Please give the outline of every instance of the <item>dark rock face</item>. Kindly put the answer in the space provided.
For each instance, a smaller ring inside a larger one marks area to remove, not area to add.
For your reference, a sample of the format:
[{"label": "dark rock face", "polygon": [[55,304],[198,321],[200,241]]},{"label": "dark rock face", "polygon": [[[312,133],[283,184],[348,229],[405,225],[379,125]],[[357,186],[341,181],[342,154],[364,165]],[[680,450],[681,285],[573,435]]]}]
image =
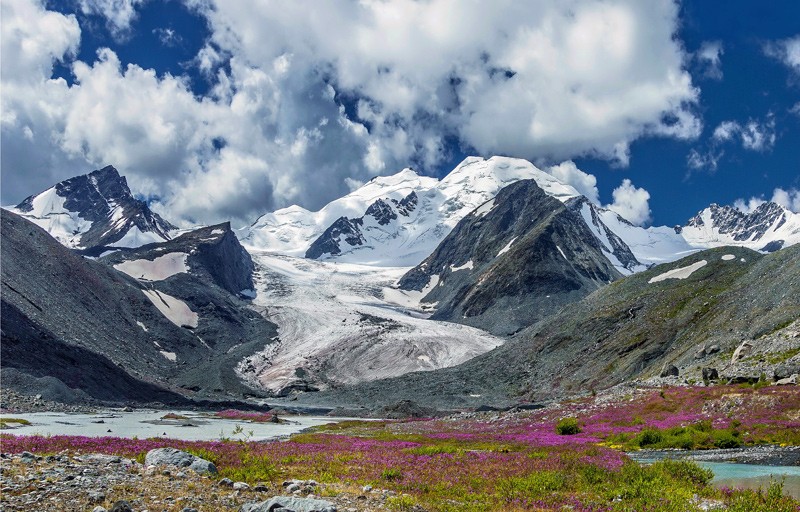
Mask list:
[{"label": "dark rock face", "polygon": [[359,226],[363,225],[362,218],[352,219],[345,217],[341,217],[328,228],[327,228],[319,238],[315,240],[306,252],[305,257],[311,259],[316,259],[325,254],[337,255],[341,253],[339,242],[340,237],[344,237],[344,242],[351,246],[359,246],[364,244],[365,240]]},{"label": "dark rock face", "polygon": [[768,243],[761,248],[760,251],[765,252],[774,252],[780,250],[784,246],[785,240],[776,240]]},{"label": "dark rock face", "polygon": [[439,304],[432,318],[462,323],[485,329],[495,334],[509,334],[534,323],[557,311],[566,304],[579,300],[593,291],[622,276],[604,255],[599,244],[579,215],[540,189],[533,180],[522,180],[506,187],[498,194],[490,211],[484,214],[474,212],[463,219],[425,261],[407,273],[398,283],[403,290],[422,290],[436,275],[439,284],[422,300]]},{"label": "dark rock face", "polygon": [[[111,165],[102,169],[66,180],[55,185],[56,193],[65,199],[64,206],[67,210],[78,213],[81,218],[92,223],[91,228],[80,237],[79,248],[90,251],[113,244],[121,239],[134,227],[145,233],[151,232],[165,240],[170,239],[169,232],[177,228],[163,219],[157,214],[151,211],[145,202],[135,199],[131,193],[125,178],[119,175],[118,171]],[[25,199],[16,207],[23,212],[31,212],[35,195]]]},{"label": "dark rock face", "polygon": [[[736,241],[758,240],[778,221],[776,228],[780,227],[785,221],[785,210],[779,205],[772,202],[764,202],[753,211],[746,214],[737,209],[730,206],[720,206],[714,203],[709,207],[713,224],[718,228],[721,234],[731,234]],[[702,212],[688,221],[685,226],[698,227],[704,226]],[[769,243],[770,250],[765,247],[764,251],[771,252],[781,248]]]},{"label": "dark rock face", "polygon": [[415,210],[418,203],[418,197],[414,191],[400,201],[392,199],[378,199],[369,206],[362,217],[354,218],[341,217],[332,224],[314,241],[306,252],[305,257],[311,259],[318,259],[326,254],[333,255],[341,254],[343,250],[354,247],[366,245],[367,240],[362,230],[367,217],[372,217],[379,226],[386,226],[397,220],[401,216],[406,217]]},{"label": "dark rock face", "polygon": [[660,374],[660,377],[679,376],[679,369],[675,365],[671,364],[666,364],[663,368]]},{"label": "dark rock face", "polygon": [[[33,386],[47,384],[55,401],[91,397],[106,401],[178,403],[183,397],[164,388],[198,389],[196,396],[214,397],[227,392],[239,394],[254,393],[236,377],[234,369],[240,360],[263,348],[277,333],[274,325],[207,277],[179,274],[160,282],[143,284],[100,262],[86,259],[63,246],[34,224],[10,212],[2,211],[2,263],[2,362],[4,385],[8,384],[9,369],[20,392],[29,392]],[[192,330],[179,327],[170,321],[142,291],[150,288],[177,298],[198,316],[198,326]]]}]

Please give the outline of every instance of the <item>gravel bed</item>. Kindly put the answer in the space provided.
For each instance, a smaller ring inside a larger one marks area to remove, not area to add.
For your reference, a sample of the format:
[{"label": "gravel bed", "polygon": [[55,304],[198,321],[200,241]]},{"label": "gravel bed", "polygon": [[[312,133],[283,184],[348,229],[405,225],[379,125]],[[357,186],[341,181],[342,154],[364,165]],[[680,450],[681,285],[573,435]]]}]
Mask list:
[{"label": "gravel bed", "polygon": [[626,454],[634,460],[654,460],[687,458],[699,461],[712,462],[733,462],[743,464],[749,464],[765,466],[800,466],[800,447],[794,446],[788,446],[784,447],[772,445],[762,445],[731,449],[687,450],[670,449],[664,450],[642,450]]}]

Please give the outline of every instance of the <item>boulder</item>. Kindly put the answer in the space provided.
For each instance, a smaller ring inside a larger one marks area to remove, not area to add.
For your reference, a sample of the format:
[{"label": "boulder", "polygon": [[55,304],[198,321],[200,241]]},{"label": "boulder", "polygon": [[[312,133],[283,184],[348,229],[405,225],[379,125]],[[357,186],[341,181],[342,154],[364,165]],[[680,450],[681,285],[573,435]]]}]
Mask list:
[{"label": "boulder", "polygon": [[719,352],[720,350],[720,346],[716,344],[713,344],[706,349],[706,353],[707,355],[711,355]]},{"label": "boulder", "polygon": [[211,462],[191,454],[174,448],[158,448],[148,452],[145,457],[145,465],[167,465],[187,468],[198,473],[204,473],[219,474],[216,466]]},{"label": "boulder", "polygon": [[790,361],[786,361],[776,366],[774,372],[775,381],[785,379],[789,377],[794,374],[800,373],[800,362]]},{"label": "boulder", "polygon": [[759,376],[747,375],[738,375],[732,377],[728,382],[728,384],[756,384],[759,380]]},{"label": "boulder", "polygon": [[244,482],[235,482],[232,488],[235,490],[246,491],[250,489],[250,486]]},{"label": "boulder", "polygon": [[674,364],[666,363],[663,367],[661,372],[660,377],[679,376],[679,370]]},{"label": "boulder", "polygon": [[704,367],[702,370],[702,377],[704,381],[719,380],[719,375],[717,369],[709,367]]},{"label": "boulder", "polygon": [[132,508],[128,501],[124,500],[117,500],[113,505],[109,512],[133,512]]},{"label": "boulder", "polygon": [[232,488],[234,484],[233,480],[229,478],[223,478],[218,482],[218,486]]},{"label": "boulder", "polygon": [[781,386],[784,385],[797,385],[798,374],[793,374],[792,376],[778,380],[775,384]]},{"label": "boulder", "polygon": [[753,346],[751,340],[746,340],[735,350],[731,360],[731,364],[735,363],[743,359],[752,352]]},{"label": "boulder", "polygon": [[324,500],[294,497],[277,496],[267,501],[255,503],[248,503],[243,505],[238,512],[273,512],[277,509],[281,508],[290,510],[296,512],[336,512],[336,506],[331,502]]}]

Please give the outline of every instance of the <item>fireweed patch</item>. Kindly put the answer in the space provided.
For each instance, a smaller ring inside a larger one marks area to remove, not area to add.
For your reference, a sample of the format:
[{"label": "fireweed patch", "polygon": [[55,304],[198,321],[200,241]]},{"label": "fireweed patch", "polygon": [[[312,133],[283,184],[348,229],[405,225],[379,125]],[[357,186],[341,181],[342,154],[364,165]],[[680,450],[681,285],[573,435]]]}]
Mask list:
[{"label": "fireweed patch", "polygon": [[[565,507],[585,511],[626,510],[693,510],[695,497],[716,499],[735,508],[757,503],[778,503],[780,510],[798,510],[799,504],[772,488],[766,493],[715,490],[708,486],[712,474],[689,461],[665,461],[644,467],[630,461],[619,448],[657,447],[671,443],[705,447],[762,442],[797,442],[799,393],[783,388],[744,389],[724,386],[715,388],[688,388],[640,391],[615,404],[602,403],[596,398],[576,401],[554,408],[517,414],[493,414],[420,421],[349,422],[320,427],[316,432],[296,435],[286,442],[250,442],[234,441],[194,442],[160,439],[91,438],[72,436],[15,436],[7,434],[1,437],[3,452],[55,453],[64,450],[116,454],[139,459],[150,449],[169,446],[195,453],[215,463],[225,477],[251,482],[298,478],[348,485],[373,485],[413,497],[392,504],[394,509],[408,509],[418,504],[428,510],[553,510]],[[566,418],[578,425],[577,434],[560,435],[556,426]]]}]

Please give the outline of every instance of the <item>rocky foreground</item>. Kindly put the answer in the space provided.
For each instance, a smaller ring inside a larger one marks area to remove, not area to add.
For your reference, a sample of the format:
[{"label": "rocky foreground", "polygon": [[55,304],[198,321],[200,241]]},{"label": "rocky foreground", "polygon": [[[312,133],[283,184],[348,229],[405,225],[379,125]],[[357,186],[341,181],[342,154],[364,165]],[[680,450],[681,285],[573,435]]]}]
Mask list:
[{"label": "rocky foreground", "polygon": [[387,510],[387,501],[397,497],[395,491],[324,484],[313,481],[292,480],[277,482],[263,482],[253,486],[216,475],[216,469],[210,472],[200,472],[174,465],[144,464],[122,457],[95,453],[76,455],[65,452],[44,457],[25,452],[21,454],[0,454],[0,510],[44,510],[110,512],[199,512],[233,511],[256,512],[280,510],[284,512],[344,512]]}]

